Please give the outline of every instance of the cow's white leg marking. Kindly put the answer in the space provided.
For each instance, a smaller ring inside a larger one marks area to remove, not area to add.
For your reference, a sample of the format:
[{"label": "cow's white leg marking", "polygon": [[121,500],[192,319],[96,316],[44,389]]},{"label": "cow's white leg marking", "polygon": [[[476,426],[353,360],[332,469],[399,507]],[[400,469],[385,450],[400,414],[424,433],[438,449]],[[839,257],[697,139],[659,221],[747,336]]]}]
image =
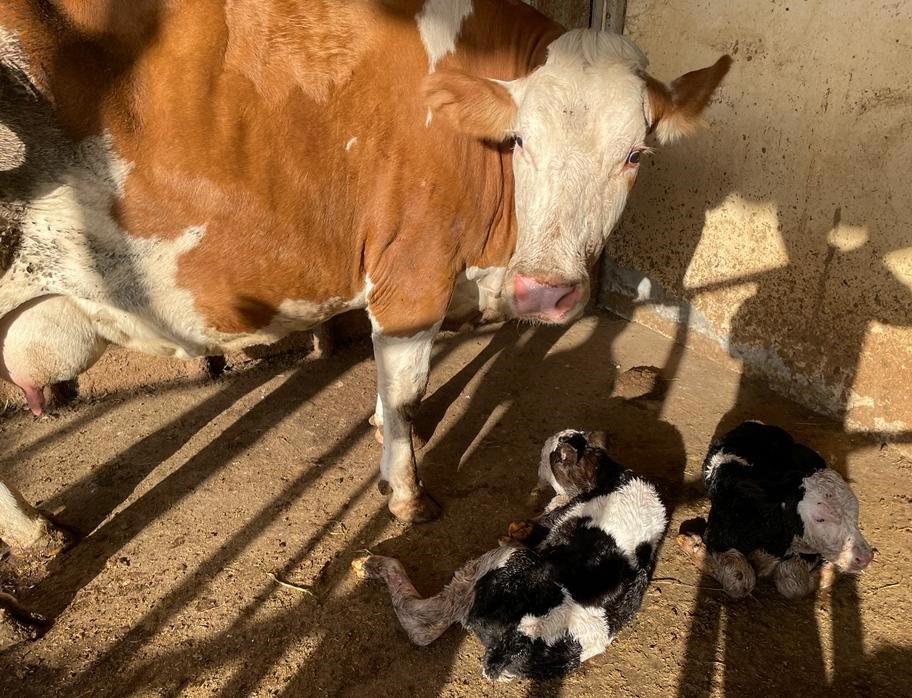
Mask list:
[{"label": "cow's white leg marking", "polygon": [[26,549],[34,545],[43,537],[47,530],[47,520],[33,507],[29,504],[15,488],[0,479],[0,540],[15,548]]},{"label": "cow's white leg marking", "polygon": [[426,520],[436,515],[436,507],[422,492],[417,479],[412,436],[412,419],[427,386],[432,343],[441,323],[437,323],[431,328],[407,337],[389,337],[376,330],[372,335],[378,378],[378,392],[382,406],[383,449],[380,468],[382,480],[392,488],[389,509],[397,518],[408,521]]},{"label": "cow's white leg marking", "polygon": [[51,558],[69,546],[75,539],[73,532],[59,527],[27,502],[23,496],[11,485],[0,478],[0,539],[10,547],[16,556],[28,558],[37,561],[44,561]]},{"label": "cow's white leg marking", "polygon": [[426,0],[421,10],[416,16],[416,21],[423,46],[428,56],[429,72],[433,72],[438,61],[455,49],[456,42],[465,18],[472,14],[473,9],[472,0]]}]

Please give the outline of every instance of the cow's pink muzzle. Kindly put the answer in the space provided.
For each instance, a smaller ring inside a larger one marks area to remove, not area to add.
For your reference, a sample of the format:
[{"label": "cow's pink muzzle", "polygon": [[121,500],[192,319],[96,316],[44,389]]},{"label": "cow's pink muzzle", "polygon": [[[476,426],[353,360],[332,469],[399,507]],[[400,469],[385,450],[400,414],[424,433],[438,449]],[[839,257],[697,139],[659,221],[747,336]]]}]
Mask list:
[{"label": "cow's pink muzzle", "polygon": [[550,279],[541,279],[515,274],[512,281],[513,293],[513,309],[518,318],[537,319],[552,323],[558,323],[568,318],[569,314],[578,306],[583,294],[581,284],[559,281],[553,284]]}]

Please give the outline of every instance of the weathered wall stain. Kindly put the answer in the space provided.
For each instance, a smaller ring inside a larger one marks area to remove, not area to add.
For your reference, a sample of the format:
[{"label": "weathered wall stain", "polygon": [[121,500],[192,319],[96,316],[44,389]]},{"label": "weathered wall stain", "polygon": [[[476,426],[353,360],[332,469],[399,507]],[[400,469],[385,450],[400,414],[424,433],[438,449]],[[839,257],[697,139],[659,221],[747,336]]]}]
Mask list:
[{"label": "weathered wall stain", "polygon": [[761,376],[776,389],[819,410],[843,419],[848,428],[882,433],[901,442],[912,442],[912,191],[908,180],[912,156],[912,91],[907,70],[912,63],[912,6],[908,3],[842,3],[836,13],[830,1],[731,3],[715,0],[665,3],[629,0],[626,28],[651,59],[651,72],[665,79],[727,50],[736,61],[709,116],[709,128],[694,139],[662,150],[644,169],[621,224],[608,243],[604,302],[665,332],[675,333],[674,321],[686,316],[692,331],[688,339],[725,360],[741,363],[746,373]]}]

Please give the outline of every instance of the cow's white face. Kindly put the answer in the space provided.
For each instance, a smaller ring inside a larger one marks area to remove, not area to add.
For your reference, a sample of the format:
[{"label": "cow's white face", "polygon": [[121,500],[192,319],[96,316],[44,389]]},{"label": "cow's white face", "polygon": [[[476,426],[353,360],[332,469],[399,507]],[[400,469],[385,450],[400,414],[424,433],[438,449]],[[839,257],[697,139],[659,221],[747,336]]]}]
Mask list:
[{"label": "cow's white face", "polygon": [[636,176],[649,124],[646,84],[641,72],[647,62],[633,44],[619,36],[586,32],[570,32],[550,47],[548,62],[526,78],[507,86],[518,105],[513,130],[515,140],[513,163],[518,230],[517,245],[504,286],[515,315],[550,322],[565,322],[581,313],[589,294],[588,271],[603,249],[607,236],[619,219]]},{"label": "cow's white face", "polygon": [[646,58],[632,42],[616,34],[574,29],[549,45],[547,62],[522,79],[504,83],[451,73],[432,74],[427,91],[429,105],[461,130],[486,139],[514,138],[513,162],[518,241],[505,278],[502,297],[508,305],[507,315],[554,324],[570,321],[581,313],[589,297],[589,269],[599,256],[624,207],[644,152],[647,133],[654,129],[663,143],[691,130],[729,66],[727,56],[711,67],[688,74],[666,87],[645,74]]}]

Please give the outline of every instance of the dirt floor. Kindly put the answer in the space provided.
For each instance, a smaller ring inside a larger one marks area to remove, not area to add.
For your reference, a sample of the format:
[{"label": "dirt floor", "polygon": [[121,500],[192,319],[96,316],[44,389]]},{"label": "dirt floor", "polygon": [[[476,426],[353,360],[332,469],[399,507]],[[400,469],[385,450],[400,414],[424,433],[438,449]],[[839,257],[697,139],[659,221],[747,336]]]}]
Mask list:
[{"label": "dirt floor", "polygon": [[[912,462],[862,435],[853,435],[639,326],[599,313],[562,330],[499,325],[471,333],[444,335],[436,348],[430,387],[419,416],[423,481],[446,509],[436,523],[408,528],[391,521],[376,484],[379,449],[367,420],[374,405],[374,370],[368,342],[356,342],[319,361],[274,360],[231,371],[218,380],[180,378],[64,408],[56,418],[37,420],[17,411],[2,416],[0,469],[26,493],[86,537],[52,565],[47,579],[20,593],[23,602],[56,620],[42,640],[16,644],[0,653],[0,696],[127,696],[675,696],[902,696],[912,691],[912,559]],[[349,563],[364,548],[401,558],[421,592],[435,593],[463,561],[493,546],[510,521],[532,514],[527,503],[543,439],[562,427],[605,428],[612,434],[614,457],[656,480],[672,512],[671,530],[704,510],[698,467],[716,428],[750,417],[787,426],[850,478],[861,502],[861,528],[878,552],[874,564],[859,578],[844,579],[814,600],[786,603],[765,585],[742,602],[727,602],[713,581],[701,578],[667,537],[643,610],[610,649],[562,682],[490,684],[480,676],[481,645],[456,626],[426,649],[412,646],[400,631],[383,588],[354,578]],[[669,381],[644,398],[630,367],[659,366]]]}]

